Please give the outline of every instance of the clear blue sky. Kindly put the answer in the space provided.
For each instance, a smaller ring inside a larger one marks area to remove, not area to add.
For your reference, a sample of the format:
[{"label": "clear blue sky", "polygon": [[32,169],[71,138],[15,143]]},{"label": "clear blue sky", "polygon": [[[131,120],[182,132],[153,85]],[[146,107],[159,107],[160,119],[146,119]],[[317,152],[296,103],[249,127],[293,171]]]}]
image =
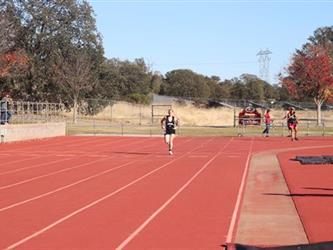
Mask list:
[{"label": "clear blue sky", "polygon": [[192,1],[188,0],[118,0],[88,0],[95,11],[98,30],[102,35],[106,58],[132,59],[143,57],[153,70],[159,71],[163,74],[173,69],[186,68],[208,76],[215,75],[219,76],[222,80],[240,76],[242,73],[259,74],[259,68],[256,55],[260,49],[268,49],[272,51],[270,67],[270,78],[272,83],[276,82],[276,75],[287,66],[294,51],[302,46],[318,27],[333,26],[333,0],[306,0],[302,1],[290,0],[237,0],[233,1],[223,0]]}]

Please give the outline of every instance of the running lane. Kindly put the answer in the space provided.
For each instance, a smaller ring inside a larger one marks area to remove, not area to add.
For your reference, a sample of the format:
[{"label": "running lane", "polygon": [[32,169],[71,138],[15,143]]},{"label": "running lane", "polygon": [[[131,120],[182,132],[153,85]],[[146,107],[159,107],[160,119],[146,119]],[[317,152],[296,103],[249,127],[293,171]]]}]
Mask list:
[{"label": "running lane", "polygon": [[[76,179],[74,183],[67,182],[71,179],[77,178],[77,174],[68,171],[62,178],[57,178],[49,179],[49,183],[57,183],[59,188],[53,191],[43,194],[40,186],[40,196],[27,202],[0,212],[0,218],[1,222],[0,229],[0,234],[6,236],[0,238],[0,248],[4,248],[12,243],[33,233],[59,219],[116,190],[126,185],[136,179],[149,172],[153,171],[158,167],[177,158],[165,155],[159,153],[160,148],[155,145],[163,145],[161,138],[152,140],[150,144],[145,144],[146,139],[141,140],[137,138],[129,141],[127,145],[135,142],[140,147],[135,149],[128,145],[126,149],[113,146],[112,155],[117,150],[117,160],[109,164],[90,166],[90,168],[82,168],[80,173],[82,181],[78,182]],[[189,147],[191,139],[179,140],[178,149],[180,152]],[[40,179],[36,182],[31,182],[27,189],[35,187],[36,183],[40,184]],[[99,170],[100,175],[91,173],[91,168]],[[111,171],[105,172],[109,167],[110,171],[118,165],[121,168]],[[86,179],[82,179],[84,173],[90,173],[91,178],[86,175]],[[55,242],[47,242],[48,246],[56,244]],[[148,157],[146,156],[154,152],[154,157]],[[128,162],[126,166],[122,167],[124,160]],[[98,144],[98,138],[94,142]],[[15,189],[21,187],[19,186],[12,188]],[[81,244],[80,240],[75,243]],[[125,154],[126,150],[129,154]],[[37,249],[33,247],[30,249]],[[44,249],[49,247],[43,247]]]},{"label": "running lane", "polygon": [[[200,138],[177,147],[176,155],[170,157],[157,154],[144,157],[144,161],[138,165],[123,169],[121,175],[111,175],[79,187],[67,194],[61,193],[47,202],[49,207],[53,206],[61,211],[45,224],[40,220],[39,226],[29,229],[30,233],[25,232],[25,236],[12,243],[19,249],[47,249],[51,244],[54,249],[82,248],[97,249],[114,249],[120,246],[130,249],[162,248],[217,249],[225,242],[235,203],[251,142],[246,143],[228,138],[204,139]],[[78,197],[82,199],[86,195],[92,198],[92,189],[98,188],[100,193],[95,196],[95,202],[83,202],[80,207],[69,202],[70,197]],[[168,164],[162,163],[167,159]],[[42,206],[42,201],[38,206]]]}]

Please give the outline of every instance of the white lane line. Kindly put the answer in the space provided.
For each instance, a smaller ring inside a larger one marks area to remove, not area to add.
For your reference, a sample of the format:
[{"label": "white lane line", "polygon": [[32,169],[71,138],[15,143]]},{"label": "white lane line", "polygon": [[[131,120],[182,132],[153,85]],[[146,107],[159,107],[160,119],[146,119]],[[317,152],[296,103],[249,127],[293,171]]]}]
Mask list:
[{"label": "white lane line", "polygon": [[245,189],[245,185],[246,179],[248,173],[249,165],[252,153],[254,138],[252,138],[250,145],[249,153],[248,153],[244,171],[242,176],[241,183],[238,193],[237,198],[231,220],[227,236],[226,241],[226,243],[231,243],[232,241],[236,223],[237,216],[239,212],[241,200],[242,200],[243,194]]},{"label": "white lane line", "polygon": [[0,187],[0,190],[11,188],[16,186],[24,184],[30,182],[47,177],[54,175],[71,170],[84,166],[90,165],[95,163],[99,161],[105,160],[105,158],[101,158],[103,159],[99,159],[91,161],[87,163],[80,164],[73,167],[70,167],[56,171],[46,174],[37,176],[29,179],[11,184],[3,186]]},{"label": "white lane line", "polygon": [[[97,177],[101,175],[118,169],[140,160],[134,160],[127,163],[121,165],[117,167],[113,168],[109,170],[104,171],[98,174],[93,175],[93,176],[82,179],[76,182],[62,187],[48,192],[34,197],[17,203],[1,208],[0,207],[0,212],[2,212],[14,207],[39,199],[48,195],[50,195],[59,191],[61,191],[68,188],[93,178]],[[151,147],[152,145],[148,146],[142,147],[144,148]],[[112,157],[108,158],[111,159]]]},{"label": "white lane line", "polygon": [[129,165],[133,163],[138,161],[139,160],[134,160],[123,164],[122,164],[118,166],[101,172],[91,176],[87,177],[75,182],[64,186],[53,190],[42,194],[20,202],[18,202],[2,208],[0,208],[0,212],[6,211],[7,210],[27,203],[38,199],[42,198],[60,191],[62,191],[69,188],[79,184],[87,181],[105,174],[111,172]]},{"label": "white lane line", "polygon": [[129,183],[126,185],[105,196],[77,210],[67,215],[47,226],[26,237],[20,240],[5,248],[6,249],[13,249],[34,238],[42,234],[51,229],[59,224],[84,211],[90,208],[111,197],[117,194],[133,185],[142,180],[148,177],[158,171],[169,165],[179,159],[183,158],[187,155],[199,148],[204,144],[208,143],[209,142],[214,139],[207,140],[209,141],[203,143],[199,146],[181,156],[174,159],[153,170]]},{"label": "white lane line", "polygon": [[71,160],[69,159],[61,159],[59,160],[58,158],[58,160],[43,162],[45,163],[37,164],[32,166],[24,167],[16,169],[3,172],[0,173],[0,176],[13,173],[18,172],[29,169],[31,169],[39,167],[46,165],[50,165],[54,163],[57,163],[62,161]]},{"label": "white lane line", "polygon": [[116,250],[120,250],[125,248],[129,243],[131,241],[157,216],[175,199],[176,199],[178,195],[192,183],[194,179],[206,169],[210,164],[212,162],[217,158],[228,145],[232,142],[233,138],[231,138],[223,147],[223,148],[218,151],[215,155],[200,168],[186,183],[159,208],[145,221],[133,232],[116,248]]},{"label": "white lane line", "polygon": [[[31,181],[49,176],[59,173],[69,170],[73,169],[73,168],[69,168],[67,169],[58,171],[50,173],[46,175],[39,176],[29,179],[19,182],[4,186],[0,186],[0,190],[12,187],[26,183]],[[52,162],[44,163],[37,165],[32,166],[30,167],[26,167],[9,171],[8,171],[1,173],[0,172],[0,176],[3,175],[20,171],[37,167],[44,165],[50,164],[67,160],[71,160],[69,159],[62,159],[60,160],[54,161]],[[79,165],[75,167],[74,168],[82,166],[87,165],[85,164],[81,165]],[[152,145],[147,145],[149,146],[141,147],[142,148],[140,149],[149,147]],[[130,143],[126,145],[121,145],[124,146],[125,146],[133,144],[134,143]],[[102,160],[104,159],[98,159],[97,161]],[[114,156],[109,157],[112,158],[116,156]],[[92,161],[93,164],[95,161]],[[108,157],[110,156],[105,156]],[[137,143],[136,141],[135,143]]]},{"label": "white lane line", "polygon": [[[14,161],[4,162],[1,163],[1,166],[8,165],[20,162],[32,160],[44,157],[42,156],[37,156],[39,157],[34,157],[22,159]],[[15,151],[15,156],[12,154],[10,154],[12,157],[18,156],[16,152]]]}]

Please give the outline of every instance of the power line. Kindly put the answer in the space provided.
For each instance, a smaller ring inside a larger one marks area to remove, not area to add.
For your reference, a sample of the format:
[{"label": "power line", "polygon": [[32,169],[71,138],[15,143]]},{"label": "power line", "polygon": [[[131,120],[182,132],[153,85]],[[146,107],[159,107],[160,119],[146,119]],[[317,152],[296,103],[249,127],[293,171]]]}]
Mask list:
[{"label": "power line", "polygon": [[232,65],[239,64],[254,64],[258,62],[254,61],[242,61],[234,62],[218,61],[215,61],[211,62],[191,62],[173,63],[153,63],[154,65],[163,66],[181,66],[188,65],[186,66],[207,65],[227,65],[234,64]]},{"label": "power line", "polygon": [[300,3],[304,4],[305,3],[333,3],[333,0],[89,0],[89,2],[94,3],[154,3],[152,4],[161,3],[222,3],[220,4],[227,3],[247,3],[245,4],[260,3],[266,4],[275,3]]}]

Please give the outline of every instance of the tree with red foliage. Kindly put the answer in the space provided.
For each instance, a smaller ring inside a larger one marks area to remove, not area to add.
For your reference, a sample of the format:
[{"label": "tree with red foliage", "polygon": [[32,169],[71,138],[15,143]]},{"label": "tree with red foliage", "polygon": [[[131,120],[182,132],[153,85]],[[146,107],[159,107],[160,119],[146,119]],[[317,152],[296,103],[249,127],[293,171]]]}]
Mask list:
[{"label": "tree with red foliage", "polygon": [[329,55],[329,48],[318,45],[310,45],[301,51],[297,51],[292,58],[291,63],[286,70],[286,75],[280,78],[282,85],[286,87],[291,95],[292,95],[296,98],[302,98],[309,97],[313,99],[317,106],[317,120],[318,124],[321,124],[321,107],[323,103],[333,96],[333,64],[332,59]]},{"label": "tree with red foliage", "polygon": [[0,77],[4,77],[10,74],[11,71],[16,67],[20,67],[26,65],[28,61],[28,59],[26,55],[16,52],[10,52],[0,55]]},{"label": "tree with red foliage", "polygon": [[[0,15],[0,77],[5,77],[16,71],[22,68],[22,66],[27,65],[28,59],[23,50],[16,47],[15,40],[17,36],[18,31],[13,15],[12,11],[7,8],[4,8],[5,4],[3,2],[0,6],[1,8]],[[10,5],[9,2],[7,7]]]}]

